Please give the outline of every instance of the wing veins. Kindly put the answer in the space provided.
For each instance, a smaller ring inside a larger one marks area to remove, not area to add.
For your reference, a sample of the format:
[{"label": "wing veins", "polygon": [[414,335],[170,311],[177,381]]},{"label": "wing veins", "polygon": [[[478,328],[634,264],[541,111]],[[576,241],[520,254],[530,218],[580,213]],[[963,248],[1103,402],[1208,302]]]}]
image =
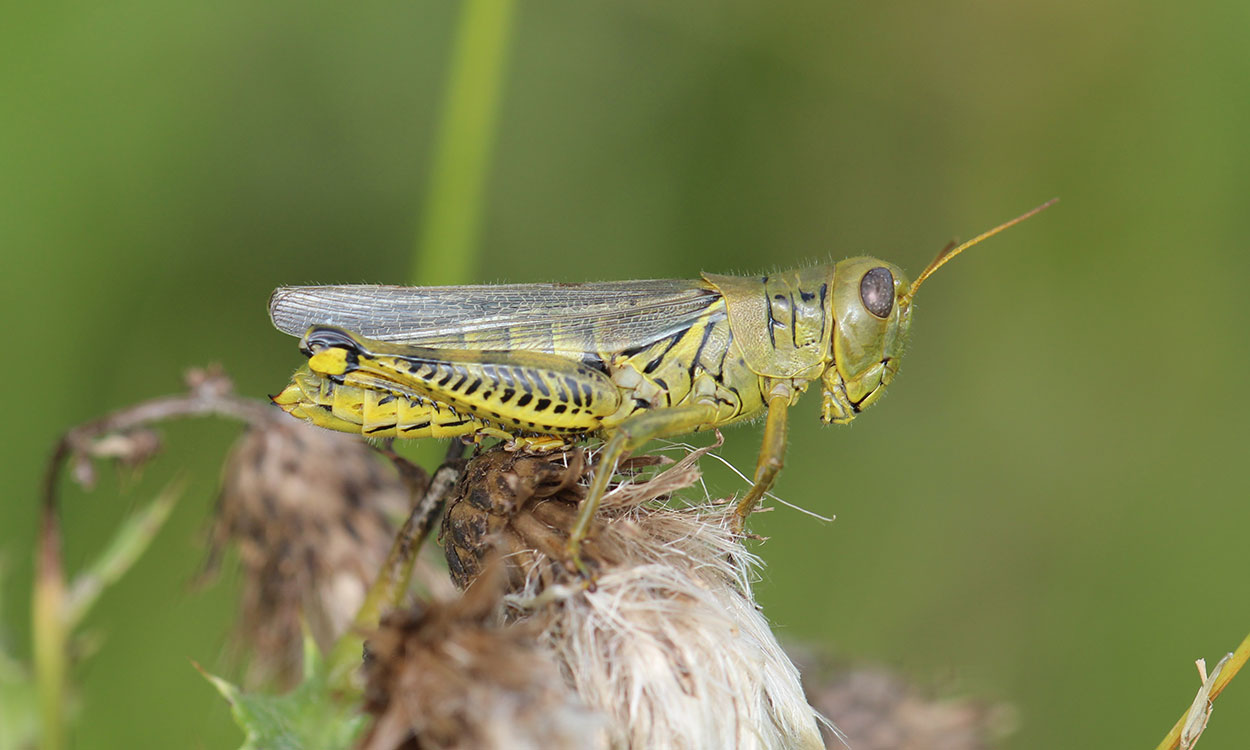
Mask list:
[{"label": "wing veins", "polygon": [[503,333],[522,348],[544,348],[540,342],[557,327],[565,339],[598,342],[612,350],[657,340],[689,325],[721,297],[716,291],[696,281],[659,280],[630,282],[579,284],[490,285],[431,288],[363,286],[289,287],[277,289],[270,300],[270,316],[278,330],[300,336],[311,324],[339,325],[367,338],[411,344],[444,343],[451,346],[456,336],[480,337],[485,340],[468,342],[470,348],[488,348],[490,333]]}]

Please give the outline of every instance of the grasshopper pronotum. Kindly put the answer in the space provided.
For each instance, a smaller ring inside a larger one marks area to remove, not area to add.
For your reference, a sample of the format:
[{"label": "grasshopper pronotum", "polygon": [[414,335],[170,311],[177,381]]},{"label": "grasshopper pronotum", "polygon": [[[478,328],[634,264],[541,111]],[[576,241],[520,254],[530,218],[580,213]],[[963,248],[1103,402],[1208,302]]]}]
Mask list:
[{"label": "grasshopper pronotum", "polygon": [[754,278],[703,274],[701,279],[568,284],[527,284],[438,287],[352,286],[282,287],[270,297],[270,316],[278,330],[302,336],[301,350],[310,359],[274,401],[291,414],[326,428],[372,436],[410,438],[485,435],[541,446],[598,434],[607,441],[568,543],[573,562],[620,458],[652,439],[708,429],[766,414],[764,436],[752,487],[735,507],[738,525],[753,511],[783,464],[788,409],[813,381],[821,381],[823,421],[845,424],[878,399],[897,372],[916,292],[929,276],[961,251],[1045,209],[1053,200],[966,242],[946,247],[911,284],[897,266],[867,256]]}]

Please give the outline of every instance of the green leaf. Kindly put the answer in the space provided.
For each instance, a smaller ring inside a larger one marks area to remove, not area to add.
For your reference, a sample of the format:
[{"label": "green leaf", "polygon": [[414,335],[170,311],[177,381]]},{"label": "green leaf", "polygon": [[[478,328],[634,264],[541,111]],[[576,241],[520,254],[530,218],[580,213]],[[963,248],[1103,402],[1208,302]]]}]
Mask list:
[{"label": "green leaf", "polygon": [[368,717],[361,714],[357,703],[347,701],[329,688],[324,666],[311,639],[305,638],[305,679],[293,691],[282,695],[247,692],[221,678],[200,670],[230,704],[235,720],[247,737],[240,750],[350,750],[368,722]]},{"label": "green leaf", "polygon": [[0,748],[11,748],[34,747],[38,736],[38,705],[37,692],[32,677],[24,667],[0,650]]},{"label": "green leaf", "polygon": [[64,608],[67,628],[76,627],[107,587],[117,582],[134,564],[147,549],[168,518],[184,487],[184,482],[176,480],[165,487],[149,505],[127,518],[121,525],[99,557],[74,579]]}]

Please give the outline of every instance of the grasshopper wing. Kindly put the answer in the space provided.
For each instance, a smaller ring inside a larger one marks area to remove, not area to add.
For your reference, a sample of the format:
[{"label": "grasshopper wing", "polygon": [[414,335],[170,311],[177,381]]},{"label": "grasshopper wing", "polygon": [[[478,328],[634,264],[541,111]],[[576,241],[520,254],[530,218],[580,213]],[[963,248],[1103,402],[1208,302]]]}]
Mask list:
[{"label": "grasshopper wing", "polygon": [[369,339],[424,346],[488,350],[522,349],[574,355],[592,351],[616,352],[644,346],[688,328],[693,322],[708,314],[723,315],[723,307],[712,309],[722,296],[704,281],[652,280],[577,284],[558,283],[421,287],[358,285],[281,287],[272,294],[269,305],[271,321],[280,331],[298,336],[314,324],[343,327]]}]

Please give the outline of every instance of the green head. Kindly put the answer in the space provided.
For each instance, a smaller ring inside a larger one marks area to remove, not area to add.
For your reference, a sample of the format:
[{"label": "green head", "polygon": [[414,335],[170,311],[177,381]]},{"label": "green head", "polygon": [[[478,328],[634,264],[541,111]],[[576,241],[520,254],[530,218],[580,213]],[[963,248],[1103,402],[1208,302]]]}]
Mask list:
[{"label": "green head", "polygon": [[840,424],[850,422],[862,410],[878,399],[897,372],[911,318],[910,284],[901,269],[895,265],[869,257],[857,257],[841,261],[835,266],[832,297],[834,326],[832,345],[832,362],[822,376],[822,421]]},{"label": "green head", "polygon": [[857,257],[838,262],[834,271],[832,296],[834,327],[832,342],[832,360],[822,375],[822,421],[840,424],[851,422],[859,412],[879,399],[896,374],[910,324],[913,299],[922,283],[939,268],[962,251],[1039,212],[1056,201],[1052,200],[1024,214],[961,244],[950,243],[911,284],[898,266],[870,257]]}]

